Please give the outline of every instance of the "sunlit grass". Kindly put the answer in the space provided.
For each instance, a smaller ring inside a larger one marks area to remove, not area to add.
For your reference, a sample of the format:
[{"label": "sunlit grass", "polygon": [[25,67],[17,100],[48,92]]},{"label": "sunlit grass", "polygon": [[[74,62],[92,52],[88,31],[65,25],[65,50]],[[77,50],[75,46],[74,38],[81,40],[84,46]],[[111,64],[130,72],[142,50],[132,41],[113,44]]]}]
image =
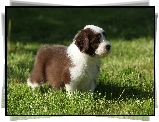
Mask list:
[{"label": "sunlit grass", "polygon": [[[102,65],[97,87],[93,96],[88,93],[83,93],[79,92],[71,98],[68,97],[65,92],[61,90],[57,91],[49,87],[47,84],[43,86],[39,87],[33,91],[27,86],[26,81],[31,70],[33,65],[35,55],[37,50],[41,45],[37,43],[28,43],[24,44],[19,42],[17,47],[15,43],[11,45],[12,48],[9,53],[7,57],[7,113],[10,115],[75,115],[73,114],[82,115],[146,115],[154,115],[154,50],[154,40],[146,40],[143,38],[130,41],[111,40],[112,47],[112,51],[108,57],[102,59]],[[16,47],[16,49],[13,48]]]}]

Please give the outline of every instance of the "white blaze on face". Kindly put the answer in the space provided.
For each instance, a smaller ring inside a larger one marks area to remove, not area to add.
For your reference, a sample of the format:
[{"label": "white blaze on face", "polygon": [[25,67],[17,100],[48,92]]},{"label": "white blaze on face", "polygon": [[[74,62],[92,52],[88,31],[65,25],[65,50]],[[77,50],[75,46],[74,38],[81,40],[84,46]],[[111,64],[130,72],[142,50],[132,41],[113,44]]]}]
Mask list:
[{"label": "white blaze on face", "polygon": [[106,56],[110,51],[111,50],[107,50],[106,47],[106,46],[111,44],[110,43],[109,41],[104,41],[102,42],[101,42],[95,52],[95,54],[99,55],[100,56]]}]

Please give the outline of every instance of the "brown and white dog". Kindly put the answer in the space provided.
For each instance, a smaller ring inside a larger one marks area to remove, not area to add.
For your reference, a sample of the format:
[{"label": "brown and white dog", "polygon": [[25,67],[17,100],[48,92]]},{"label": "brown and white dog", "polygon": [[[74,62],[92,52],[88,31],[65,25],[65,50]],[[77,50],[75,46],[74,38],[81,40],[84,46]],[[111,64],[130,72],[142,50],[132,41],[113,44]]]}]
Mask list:
[{"label": "brown and white dog", "polygon": [[65,87],[67,92],[72,94],[75,91],[82,91],[89,92],[93,93],[96,86],[96,80],[97,80],[100,69],[100,59],[103,57],[107,56],[107,55],[110,51],[110,42],[106,40],[106,38],[105,31],[101,28],[97,26],[91,25],[86,25],[85,27],[76,34],[73,40],[73,41],[68,47],[60,45],[50,46],[46,45],[39,49],[37,53],[31,75],[30,76],[27,80],[27,84],[33,88],[34,88],[43,83],[47,82],[53,87],[57,89]]}]

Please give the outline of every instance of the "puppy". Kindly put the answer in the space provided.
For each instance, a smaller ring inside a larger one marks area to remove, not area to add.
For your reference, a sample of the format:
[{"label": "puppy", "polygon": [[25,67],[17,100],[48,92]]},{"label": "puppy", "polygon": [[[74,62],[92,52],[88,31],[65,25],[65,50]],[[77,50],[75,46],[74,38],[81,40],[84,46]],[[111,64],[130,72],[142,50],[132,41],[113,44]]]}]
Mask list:
[{"label": "puppy", "polygon": [[101,63],[100,59],[108,55],[110,51],[111,46],[109,41],[106,40],[106,35],[105,31],[101,28],[97,26],[91,25],[86,25],[85,27],[76,34],[73,40],[73,41],[68,47],[61,45],[50,46],[46,45],[39,49],[36,56],[33,68],[31,74],[27,80],[27,84],[33,88],[37,87],[38,86],[43,83],[47,82],[53,87],[56,89],[65,88],[68,93],[71,94],[77,90],[78,91],[90,92],[93,93],[96,86],[96,80],[97,80],[100,69],[100,65]]}]

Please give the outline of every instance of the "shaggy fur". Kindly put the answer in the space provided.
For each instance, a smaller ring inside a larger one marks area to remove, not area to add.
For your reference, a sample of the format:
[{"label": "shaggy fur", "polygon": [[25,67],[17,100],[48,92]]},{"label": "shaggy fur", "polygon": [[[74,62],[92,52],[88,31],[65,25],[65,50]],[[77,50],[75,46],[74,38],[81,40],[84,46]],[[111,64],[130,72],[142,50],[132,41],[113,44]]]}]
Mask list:
[{"label": "shaggy fur", "polygon": [[75,36],[73,42],[67,48],[66,46],[58,45],[50,46],[46,45],[39,49],[36,56],[33,69],[31,74],[27,81],[28,85],[32,87],[33,88],[37,87],[39,84],[47,82],[53,87],[57,89],[65,87],[67,92],[72,93],[77,90],[81,91],[92,92],[94,91],[96,85],[96,81],[98,77],[100,66],[100,58],[105,57],[110,51],[110,42],[106,40],[106,36],[105,32],[102,28],[92,25],[87,25],[84,29],[80,30]]}]

